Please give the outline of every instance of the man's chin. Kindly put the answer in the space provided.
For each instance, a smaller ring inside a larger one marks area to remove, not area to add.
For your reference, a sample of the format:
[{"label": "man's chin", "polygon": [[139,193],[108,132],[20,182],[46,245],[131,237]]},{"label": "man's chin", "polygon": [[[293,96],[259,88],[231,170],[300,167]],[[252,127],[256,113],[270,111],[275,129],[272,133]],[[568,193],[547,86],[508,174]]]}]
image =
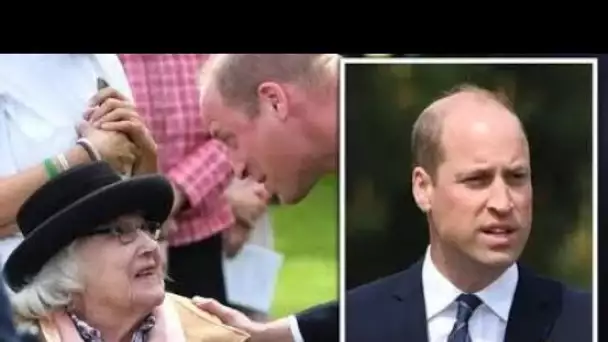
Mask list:
[{"label": "man's chin", "polygon": [[303,192],[301,193],[294,193],[287,196],[283,196],[280,194],[277,195],[278,203],[280,205],[294,205],[299,203],[305,199],[309,192]]},{"label": "man's chin", "polygon": [[280,205],[294,205],[299,203],[303,201],[310,193],[314,187],[315,183],[308,186],[302,186],[294,188],[288,189],[291,191],[277,191],[277,196]]},{"label": "man's chin", "polygon": [[477,258],[480,263],[488,267],[493,268],[501,269],[502,268],[506,269],[516,262],[518,258],[516,253],[508,251],[485,251],[481,256]]}]

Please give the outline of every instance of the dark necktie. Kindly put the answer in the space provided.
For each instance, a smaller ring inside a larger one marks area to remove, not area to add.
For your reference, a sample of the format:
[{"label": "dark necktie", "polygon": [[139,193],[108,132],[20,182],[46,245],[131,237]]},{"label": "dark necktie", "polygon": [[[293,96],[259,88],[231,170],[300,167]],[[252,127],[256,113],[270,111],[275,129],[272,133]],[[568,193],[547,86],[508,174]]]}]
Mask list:
[{"label": "dark necktie", "polygon": [[458,307],[456,321],[452,330],[448,338],[448,342],[472,342],[469,331],[468,321],[477,307],[481,304],[481,300],[474,294],[461,294],[456,300]]}]

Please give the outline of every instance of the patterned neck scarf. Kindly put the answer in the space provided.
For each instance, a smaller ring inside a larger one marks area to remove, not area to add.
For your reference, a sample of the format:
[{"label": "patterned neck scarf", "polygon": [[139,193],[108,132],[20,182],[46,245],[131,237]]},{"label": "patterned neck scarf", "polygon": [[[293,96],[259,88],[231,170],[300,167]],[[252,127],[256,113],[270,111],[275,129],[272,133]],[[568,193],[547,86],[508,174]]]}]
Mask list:
[{"label": "patterned neck scarf", "polygon": [[[100,331],[92,327],[84,321],[80,319],[72,312],[68,312],[68,316],[70,317],[74,324],[80,336],[84,342],[104,342]],[[144,319],[137,330],[136,330],[131,339],[131,342],[146,342],[150,331],[154,326],[156,321],[154,316],[151,314]]]}]

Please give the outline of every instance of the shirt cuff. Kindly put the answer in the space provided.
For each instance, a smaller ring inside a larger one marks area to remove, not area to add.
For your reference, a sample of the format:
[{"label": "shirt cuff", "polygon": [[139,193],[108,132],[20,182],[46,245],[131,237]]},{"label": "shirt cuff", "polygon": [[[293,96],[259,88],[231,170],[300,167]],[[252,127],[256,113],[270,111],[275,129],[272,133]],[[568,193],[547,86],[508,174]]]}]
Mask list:
[{"label": "shirt cuff", "polygon": [[303,336],[301,334],[297,320],[296,316],[294,315],[290,315],[292,316],[288,316],[289,323],[292,336],[294,342],[304,342]]}]

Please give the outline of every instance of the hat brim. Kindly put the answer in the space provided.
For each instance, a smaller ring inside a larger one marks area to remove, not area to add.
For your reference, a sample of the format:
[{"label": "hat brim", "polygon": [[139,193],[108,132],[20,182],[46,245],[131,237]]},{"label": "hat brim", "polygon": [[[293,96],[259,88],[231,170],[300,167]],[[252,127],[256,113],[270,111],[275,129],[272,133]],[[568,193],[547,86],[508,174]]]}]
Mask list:
[{"label": "hat brim", "polygon": [[16,292],[25,286],[55,254],[77,239],[84,236],[99,225],[109,222],[123,215],[136,213],[141,215],[147,220],[162,223],[169,217],[173,204],[173,191],[169,182],[163,177],[159,175],[144,175],[124,180],[101,188],[80,199],[57,213],[33,230],[17,247],[9,256],[3,270],[7,284],[12,290]]}]

